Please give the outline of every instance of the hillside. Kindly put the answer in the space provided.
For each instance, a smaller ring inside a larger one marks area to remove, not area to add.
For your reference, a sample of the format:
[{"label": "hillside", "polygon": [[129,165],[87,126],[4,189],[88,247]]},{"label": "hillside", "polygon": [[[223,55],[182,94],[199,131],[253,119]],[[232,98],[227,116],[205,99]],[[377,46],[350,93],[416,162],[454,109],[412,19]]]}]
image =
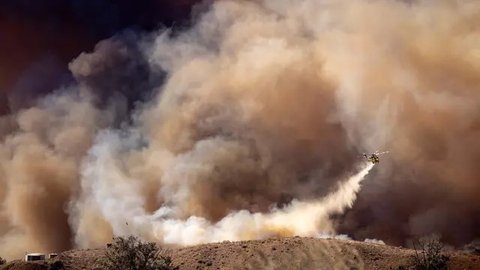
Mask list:
[{"label": "hillside", "polygon": [[[171,248],[163,250],[164,255],[172,256],[173,264],[181,270],[208,269],[389,269],[410,264],[414,251],[412,250],[379,244],[353,241],[293,237],[252,241],[216,243],[183,248]],[[78,270],[85,269],[98,269],[98,261],[102,259],[103,249],[93,249],[89,250],[73,250],[62,253],[54,260],[62,262],[66,269]],[[450,253],[449,269],[480,269],[480,256],[458,253]],[[32,263],[27,263],[19,261],[14,261],[6,265],[2,270],[36,270],[49,269],[49,264],[54,262]]]}]

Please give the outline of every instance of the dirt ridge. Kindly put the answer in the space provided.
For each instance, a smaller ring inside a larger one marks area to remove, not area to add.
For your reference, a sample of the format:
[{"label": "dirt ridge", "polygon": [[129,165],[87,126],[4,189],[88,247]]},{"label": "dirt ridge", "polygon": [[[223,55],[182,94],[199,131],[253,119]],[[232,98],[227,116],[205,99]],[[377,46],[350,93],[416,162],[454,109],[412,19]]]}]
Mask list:
[{"label": "dirt ridge", "polygon": [[[174,265],[180,270],[218,269],[313,269],[317,270],[330,269],[394,269],[400,266],[411,265],[414,250],[375,243],[346,240],[292,237],[290,238],[276,238],[262,240],[214,243],[188,247],[176,248],[172,247],[162,249],[163,254],[171,257]],[[88,249],[86,250],[72,250],[60,253],[58,257],[49,261],[34,263],[28,263],[20,261],[12,261],[0,270],[39,270],[48,269],[53,262],[60,261],[66,269],[76,270],[91,269],[101,269],[99,264],[106,249]],[[450,261],[447,269],[465,269],[480,270],[480,256],[458,252],[449,252]]]}]

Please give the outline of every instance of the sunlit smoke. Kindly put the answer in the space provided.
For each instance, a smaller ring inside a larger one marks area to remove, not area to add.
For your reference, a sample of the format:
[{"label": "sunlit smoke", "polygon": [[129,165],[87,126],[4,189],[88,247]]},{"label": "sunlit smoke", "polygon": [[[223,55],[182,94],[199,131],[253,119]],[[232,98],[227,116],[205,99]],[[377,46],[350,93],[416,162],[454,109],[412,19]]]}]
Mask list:
[{"label": "sunlit smoke", "polygon": [[[252,239],[280,235],[317,235],[346,234],[354,239],[381,239],[388,244],[403,244],[409,237],[437,232],[448,242],[459,245],[470,242],[480,234],[479,176],[480,84],[479,30],[480,4],[475,1],[432,1],[260,0],[256,1],[214,0],[191,27],[180,33],[161,30],[146,36],[126,33],[101,42],[92,52],[85,52],[69,65],[76,83],[36,101],[34,106],[0,118],[0,254],[8,258],[18,256],[29,250],[58,251],[73,247],[99,247],[115,235],[133,234],[165,243],[191,244],[225,240]],[[368,182],[359,193],[360,182],[372,167],[360,168],[360,173],[352,177],[363,152],[391,150],[371,172]]]},{"label": "sunlit smoke", "polygon": [[[360,187],[360,182],[374,165],[369,163],[361,172],[339,185],[338,190],[321,200],[314,202],[304,202],[294,201],[288,206],[282,209],[274,209],[269,213],[251,213],[247,211],[234,212],[215,224],[211,224],[204,219],[192,217],[186,221],[170,220],[166,219],[155,226],[156,237],[166,243],[181,244],[187,245],[230,240],[248,240],[259,239],[271,236],[315,236],[320,233],[335,232],[329,219],[329,214],[340,213],[347,207],[351,206]],[[160,209],[161,213],[167,209]]]},{"label": "sunlit smoke", "polygon": [[[169,244],[189,245],[229,240],[234,241],[260,239],[272,236],[316,236],[320,233],[335,233],[333,225],[328,217],[333,214],[342,213],[344,209],[352,205],[360,188],[360,183],[373,167],[372,163],[365,164],[361,171],[348,179],[340,182],[336,190],[322,199],[310,202],[293,201],[287,206],[283,208],[274,208],[268,213],[255,213],[245,210],[230,213],[215,224],[202,217],[192,216],[185,220],[176,218],[177,205],[161,208],[152,215],[146,214],[142,207],[142,201],[140,196],[128,196],[135,193],[134,188],[125,180],[115,179],[120,176],[110,173],[115,169],[96,159],[92,164],[96,168],[102,168],[106,174],[89,176],[95,183],[88,184],[96,188],[90,191],[108,222],[113,226],[115,234],[120,235],[136,234]],[[116,183],[115,188],[108,184],[110,181]],[[194,192],[194,190],[187,190],[187,192]]]}]

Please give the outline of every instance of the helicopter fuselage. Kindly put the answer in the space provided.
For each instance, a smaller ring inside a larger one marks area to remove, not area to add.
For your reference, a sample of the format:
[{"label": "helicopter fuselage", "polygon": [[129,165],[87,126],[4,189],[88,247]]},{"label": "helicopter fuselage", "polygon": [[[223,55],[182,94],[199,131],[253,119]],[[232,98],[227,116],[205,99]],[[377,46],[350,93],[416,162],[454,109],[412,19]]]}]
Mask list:
[{"label": "helicopter fuselage", "polygon": [[380,162],[379,157],[378,155],[374,154],[372,154],[369,156],[365,154],[364,153],[364,157],[368,160],[367,161],[374,163],[373,164],[379,163]]}]

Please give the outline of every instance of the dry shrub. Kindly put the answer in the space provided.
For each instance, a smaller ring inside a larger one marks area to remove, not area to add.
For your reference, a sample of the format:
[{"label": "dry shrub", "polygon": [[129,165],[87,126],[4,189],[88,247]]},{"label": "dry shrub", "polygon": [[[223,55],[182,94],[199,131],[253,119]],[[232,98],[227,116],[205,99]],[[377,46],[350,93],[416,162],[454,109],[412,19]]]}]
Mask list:
[{"label": "dry shrub", "polygon": [[439,237],[435,235],[427,237],[424,237],[417,241],[414,241],[413,244],[415,250],[414,261],[414,269],[419,270],[442,270],[447,269],[447,265],[449,257],[443,253],[444,246],[441,242]]},{"label": "dry shrub", "polygon": [[54,261],[49,264],[49,270],[60,270],[65,269],[65,267],[62,261]]},{"label": "dry shrub", "polygon": [[129,236],[128,238],[118,237],[113,238],[113,242],[107,249],[102,265],[104,269],[113,270],[159,270],[170,270],[174,268],[171,265],[171,258],[162,256],[159,253],[160,251],[156,244],[151,242],[144,242],[133,236]]}]

